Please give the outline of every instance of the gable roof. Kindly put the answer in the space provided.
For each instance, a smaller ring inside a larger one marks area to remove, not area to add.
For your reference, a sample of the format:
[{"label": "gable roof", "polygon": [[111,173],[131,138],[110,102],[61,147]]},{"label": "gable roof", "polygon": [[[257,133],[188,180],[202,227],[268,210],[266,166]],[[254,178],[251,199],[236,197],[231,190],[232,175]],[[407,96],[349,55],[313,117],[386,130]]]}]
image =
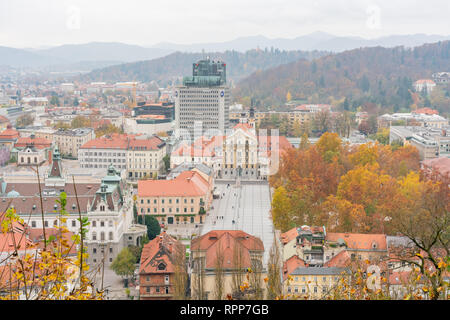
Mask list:
[{"label": "gable roof", "polygon": [[189,196],[193,197],[206,195],[210,187],[209,183],[196,171],[184,171],[174,179],[170,180],[138,180],[138,197],[164,197]]},{"label": "gable roof", "polygon": [[[326,238],[327,241],[334,241],[336,242],[340,239],[344,240],[347,245],[347,249],[360,250],[370,250],[368,251],[377,250],[387,250],[387,243],[385,234],[370,234],[348,233],[327,233]],[[374,243],[377,247],[373,248]]]},{"label": "gable roof", "polygon": [[[165,232],[163,232],[158,236],[156,237],[148,243],[144,245],[141,255],[139,274],[156,273],[172,273],[175,271],[174,262],[175,253],[176,249],[180,243],[175,239],[169,235]],[[160,270],[159,266],[162,262],[165,266],[164,270]]]},{"label": "gable roof", "polygon": [[236,267],[234,259],[238,249],[241,253],[241,259],[240,267],[246,268],[251,267],[251,258],[250,251],[257,251],[264,252],[264,246],[262,240],[241,230],[214,230],[192,240],[191,243],[191,252],[196,251],[206,251],[206,264],[205,268],[212,269],[216,269],[216,260],[219,252],[223,257],[223,267],[227,269],[232,269]]}]

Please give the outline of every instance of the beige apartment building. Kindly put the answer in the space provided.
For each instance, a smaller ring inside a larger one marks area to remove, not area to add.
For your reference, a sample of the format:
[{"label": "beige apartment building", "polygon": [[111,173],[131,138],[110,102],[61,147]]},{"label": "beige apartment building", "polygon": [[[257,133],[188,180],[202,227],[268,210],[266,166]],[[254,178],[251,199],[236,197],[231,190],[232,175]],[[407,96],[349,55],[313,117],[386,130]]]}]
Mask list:
[{"label": "beige apartment building", "polygon": [[174,179],[170,180],[138,180],[138,187],[137,207],[139,215],[152,215],[161,223],[166,223],[170,225],[175,224],[203,223],[206,212],[210,208],[212,201],[212,181],[205,180],[205,176],[196,171],[184,171]]},{"label": "beige apartment building", "polygon": [[137,136],[129,141],[127,153],[127,165],[128,179],[135,180],[145,178],[157,178],[158,175],[162,173],[164,166],[163,158],[166,154],[166,143],[158,137],[155,136],[149,139]]},{"label": "beige apartment building", "polygon": [[78,128],[69,130],[60,129],[53,133],[53,141],[58,147],[61,154],[66,156],[73,157],[78,157],[78,149],[87,142],[95,138],[95,134],[93,128]]}]

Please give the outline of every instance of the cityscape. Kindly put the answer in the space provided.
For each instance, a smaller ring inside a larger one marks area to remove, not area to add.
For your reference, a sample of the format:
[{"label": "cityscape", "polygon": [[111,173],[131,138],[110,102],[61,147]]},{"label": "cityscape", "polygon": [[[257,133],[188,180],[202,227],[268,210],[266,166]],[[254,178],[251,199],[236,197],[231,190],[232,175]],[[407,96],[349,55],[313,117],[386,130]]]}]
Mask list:
[{"label": "cityscape", "polygon": [[[52,45],[31,45],[33,49],[0,43],[0,300],[222,300],[226,301],[313,300],[450,300],[450,36],[398,34],[393,30],[370,39],[316,32],[293,39],[249,37],[221,43],[207,40],[196,45],[175,45],[170,38],[152,47],[124,45],[123,41]],[[68,12],[71,23],[83,17],[75,5]],[[202,311],[193,307],[180,314],[197,314]],[[368,9],[369,19],[379,11]]]}]

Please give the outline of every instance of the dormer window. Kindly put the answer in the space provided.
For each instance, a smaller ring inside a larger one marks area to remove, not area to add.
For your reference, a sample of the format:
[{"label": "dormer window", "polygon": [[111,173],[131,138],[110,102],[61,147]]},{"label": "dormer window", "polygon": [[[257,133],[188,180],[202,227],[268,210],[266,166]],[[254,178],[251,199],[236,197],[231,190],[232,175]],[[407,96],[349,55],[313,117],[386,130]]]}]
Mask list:
[{"label": "dormer window", "polygon": [[165,270],[166,266],[164,263],[160,263],[158,266],[158,270]]},{"label": "dormer window", "polygon": [[105,211],[105,206],[103,205],[100,206],[100,211]]}]

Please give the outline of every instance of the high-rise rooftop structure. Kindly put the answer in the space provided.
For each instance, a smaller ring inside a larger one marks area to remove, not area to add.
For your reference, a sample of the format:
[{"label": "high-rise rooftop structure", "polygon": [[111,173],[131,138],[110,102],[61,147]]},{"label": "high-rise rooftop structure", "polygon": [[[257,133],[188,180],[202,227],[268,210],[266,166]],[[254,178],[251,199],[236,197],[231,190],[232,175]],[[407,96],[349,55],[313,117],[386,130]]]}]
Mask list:
[{"label": "high-rise rooftop structure", "polygon": [[175,109],[176,129],[185,129],[194,138],[194,127],[201,124],[202,130],[197,133],[202,134],[209,130],[219,130],[223,135],[229,126],[229,112],[230,100],[229,89],[226,84],[226,64],[221,61],[213,61],[208,58],[205,60],[201,60],[193,64],[193,71],[192,76],[187,76],[183,78],[183,84],[175,88],[174,92],[175,104]]}]

